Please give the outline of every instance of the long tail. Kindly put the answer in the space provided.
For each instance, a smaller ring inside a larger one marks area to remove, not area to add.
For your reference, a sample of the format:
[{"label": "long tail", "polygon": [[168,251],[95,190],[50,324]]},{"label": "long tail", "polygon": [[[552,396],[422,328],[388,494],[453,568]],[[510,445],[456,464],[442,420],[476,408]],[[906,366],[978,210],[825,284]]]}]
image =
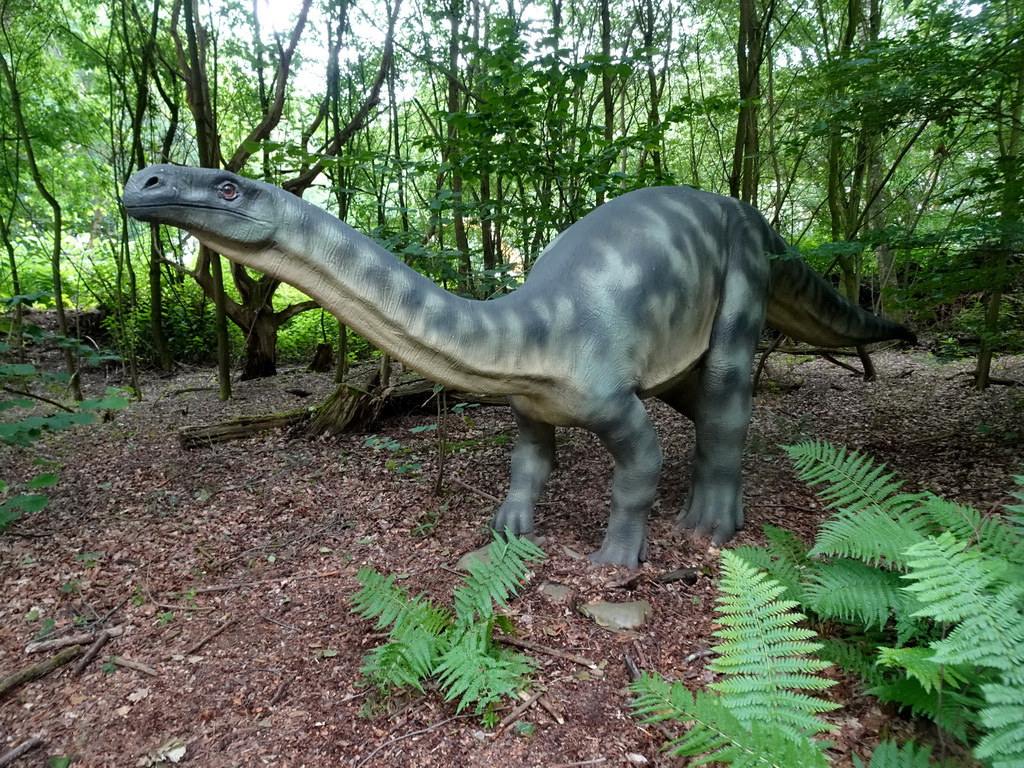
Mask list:
[{"label": "long tail", "polygon": [[[815,345],[827,347],[850,346],[898,338],[916,345],[916,335],[906,326],[872,314],[851,303],[801,259],[782,255],[771,261],[771,290],[767,314],[767,324],[791,337]],[[786,254],[786,244],[777,236],[770,241],[770,250],[777,254]]]}]

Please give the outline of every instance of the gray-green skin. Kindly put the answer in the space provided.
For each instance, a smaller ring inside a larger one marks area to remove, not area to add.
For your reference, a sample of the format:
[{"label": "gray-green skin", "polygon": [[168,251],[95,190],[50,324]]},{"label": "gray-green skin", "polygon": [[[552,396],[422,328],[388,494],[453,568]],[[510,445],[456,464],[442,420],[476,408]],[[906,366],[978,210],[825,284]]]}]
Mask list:
[{"label": "gray-green skin", "polygon": [[591,560],[634,567],[647,556],[646,525],[659,480],[663,454],[642,399],[656,396],[692,420],[696,428],[696,450],[688,500],[676,518],[678,525],[723,544],[743,522],[741,457],[751,413],[751,364],[765,322],[793,338],[832,348],[891,339],[916,340],[907,327],[873,316],[847,301],[799,259],[767,257],[786,254],[787,246],[754,208],[734,199],[684,187],[649,188],[625,194],[604,204],[557,236],[543,253],[522,286],[510,294],[487,302],[456,297],[422,276],[368,238],[326,212],[274,186],[216,170],[159,165],[137,172],[127,183],[122,201],[132,218],[180,227],[228,258],[296,286],[380,348],[432,380],[471,393],[507,395],[520,432],[513,451],[509,492],[490,523],[493,530],[521,535],[534,531],[534,508],[555,461],[555,427],[580,427],[595,432],[614,459],[610,516],[604,542]]}]

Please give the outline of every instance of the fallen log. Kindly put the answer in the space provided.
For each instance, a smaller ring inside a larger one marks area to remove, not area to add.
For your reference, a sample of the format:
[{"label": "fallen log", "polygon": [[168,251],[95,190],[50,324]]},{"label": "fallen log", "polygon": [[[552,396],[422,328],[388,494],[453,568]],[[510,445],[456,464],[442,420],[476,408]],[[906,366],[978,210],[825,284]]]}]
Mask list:
[{"label": "fallen log", "polygon": [[[216,443],[245,438],[266,431],[285,428],[300,428],[306,436],[331,435],[370,431],[382,413],[398,413],[428,406],[437,393],[437,384],[424,378],[410,379],[388,387],[380,387],[379,371],[375,369],[373,373],[353,383],[341,383],[334,393],[321,405],[315,408],[261,416],[241,417],[225,422],[209,425],[188,426],[179,431],[179,442],[182,448],[191,449],[205,447]],[[484,405],[507,405],[507,398],[448,391],[447,398],[449,403],[472,403]]]},{"label": "fallen log", "polygon": [[309,418],[309,410],[300,410],[270,415],[242,417],[218,424],[183,427],[179,432],[179,442],[182,448],[188,449],[208,446],[212,444],[248,437],[266,431],[292,427]]},{"label": "fallen log", "polygon": [[7,677],[0,680],[0,697],[23,684],[45,676],[59,667],[69,662],[82,653],[83,648],[80,644],[65,649],[45,660],[27,667]]}]

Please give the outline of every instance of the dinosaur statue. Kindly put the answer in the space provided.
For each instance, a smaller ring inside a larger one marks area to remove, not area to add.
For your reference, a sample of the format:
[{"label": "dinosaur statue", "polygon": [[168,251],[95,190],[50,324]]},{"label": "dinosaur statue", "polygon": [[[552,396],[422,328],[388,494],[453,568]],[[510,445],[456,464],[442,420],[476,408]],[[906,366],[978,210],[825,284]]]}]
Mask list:
[{"label": "dinosaur statue", "polygon": [[685,187],[647,188],[615,197],[559,234],[545,250],[520,288],[488,301],[465,299],[446,291],[331,214],[276,187],[219,170],[159,165],[136,172],[126,184],[122,202],[134,219],[179,227],[230,259],[296,286],[376,345],[435,382],[472,393],[507,395],[520,433],[512,454],[509,492],[490,522],[493,531],[524,535],[534,530],[534,508],[555,461],[555,427],[581,427],[595,432],[614,459],[610,513],[604,542],[591,560],[634,567],[646,557],[646,523],[659,480],[663,454],[642,399],[656,396],[695,422],[696,450],[688,499],[676,524],[722,544],[743,524],[741,459],[752,407],[751,364],[764,322],[790,336],[822,347],[848,346],[890,339],[916,340],[907,327],[869,314],[846,300],[801,260],[787,257],[787,245],[754,208],[737,200]]}]

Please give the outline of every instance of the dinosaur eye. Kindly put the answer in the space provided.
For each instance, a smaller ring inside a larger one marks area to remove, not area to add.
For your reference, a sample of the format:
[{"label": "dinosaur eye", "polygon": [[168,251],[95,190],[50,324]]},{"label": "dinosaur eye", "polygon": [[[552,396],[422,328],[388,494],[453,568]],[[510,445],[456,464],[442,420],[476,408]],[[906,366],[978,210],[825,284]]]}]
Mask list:
[{"label": "dinosaur eye", "polygon": [[222,198],[229,201],[235,199],[239,193],[237,186],[231,182],[223,182],[218,188],[218,192]]}]

